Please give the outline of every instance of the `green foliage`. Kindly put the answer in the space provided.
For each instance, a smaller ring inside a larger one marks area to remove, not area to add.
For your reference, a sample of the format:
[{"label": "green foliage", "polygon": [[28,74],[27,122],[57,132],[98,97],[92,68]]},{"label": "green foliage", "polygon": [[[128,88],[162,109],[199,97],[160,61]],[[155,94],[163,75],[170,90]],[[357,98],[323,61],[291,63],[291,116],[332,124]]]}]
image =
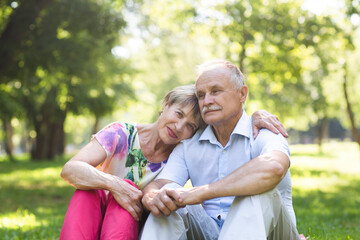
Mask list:
[{"label": "green foliage", "polygon": [[[120,12],[112,10],[109,2],[81,1],[55,1],[43,11],[27,42],[29,46],[24,48],[24,52],[29,53],[23,57],[24,65],[20,70],[26,72],[31,71],[25,80],[23,90],[28,97],[40,107],[51,89],[57,88],[56,94],[51,96],[56,98],[56,103],[62,111],[71,111],[75,113],[81,113],[86,109],[97,115],[101,115],[113,110],[118,94],[126,95],[130,90],[128,86],[122,79],[123,75],[128,73],[129,65],[115,59],[111,53],[111,49],[118,39],[118,32],[125,24]],[[114,92],[108,91],[110,87]]]},{"label": "green foliage", "polygon": [[[148,44],[145,52],[135,56],[136,61],[142,57],[148,60],[140,67],[146,77],[140,79],[148,84],[149,89],[159,101],[170,86],[185,82],[180,79],[190,79],[195,80],[195,71],[182,71],[189,66],[194,66],[210,58],[225,58],[237,63],[247,76],[247,84],[250,89],[247,109],[251,112],[260,108],[264,108],[278,115],[287,126],[305,130],[310,123],[313,124],[329,117],[336,117],[334,113],[338,114],[340,95],[335,103],[330,100],[328,85],[332,89],[339,89],[338,83],[328,76],[333,73],[333,65],[338,63],[339,52],[343,50],[342,42],[352,42],[351,37],[339,34],[345,31],[339,26],[336,16],[328,15],[317,15],[302,8],[302,1],[272,1],[258,0],[254,1],[224,1],[210,3],[206,1],[170,1],[165,4],[159,4],[159,1],[145,1],[142,11],[143,40]],[[156,84],[147,82],[147,79],[157,79]],[[193,52],[191,58],[185,53],[189,50]]]},{"label": "green foliage", "polygon": [[[336,30],[336,26],[327,18],[318,16],[301,9],[300,2],[268,1],[256,1],[226,2],[222,5],[224,14],[229,20],[223,24],[222,29],[231,43],[229,57],[239,65],[247,75],[247,84],[250,90],[250,100],[258,105],[277,113],[283,119],[300,118],[307,115],[313,108],[315,102],[323,98],[318,82],[318,78],[310,77],[310,81],[306,81],[305,73],[319,70],[320,63],[313,60],[310,64],[306,65],[311,59],[317,57],[313,47],[331,37],[331,31]],[[317,94],[312,94],[315,88]],[[306,117],[304,122],[309,121]]]},{"label": "green foliage", "polygon": [[[91,114],[98,118],[113,111],[121,99],[124,103],[130,98],[134,97],[129,81],[132,71],[129,62],[116,58],[111,52],[114,45],[118,43],[119,31],[126,25],[121,13],[123,6],[118,2],[115,8],[112,1],[70,1],[54,0],[42,5],[38,12],[33,12],[33,6],[27,2],[20,1],[18,6],[9,17],[9,22],[5,26],[0,41],[6,48],[1,47],[1,51],[5,53],[14,53],[7,66],[3,58],[1,62],[0,74],[2,82],[0,86],[0,92],[8,85],[13,85],[17,88],[11,90],[17,97],[12,99],[11,104],[21,106],[21,110],[27,114],[28,126],[36,131],[36,141],[33,158],[52,157],[63,152],[64,141],[63,126],[68,111],[77,114]],[[27,19],[29,27],[18,33],[17,27],[21,18]],[[4,94],[4,97],[0,98],[0,104],[6,106],[9,94]],[[11,119],[14,113],[9,111],[1,110]],[[14,43],[10,44],[11,38],[20,37]],[[9,6],[1,5],[4,9]],[[15,31],[17,34],[8,34]],[[16,109],[9,106],[8,109]]]},{"label": "green foliage", "polygon": [[18,101],[18,92],[16,91],[16,87],[17,83],[13,84],[9,83],[11,84],[0,84],[0,105],[1,103],[0,114],[1,118],[6,118],[10,120],[12,117],[16,116],[21,117],[22,115],[21,110],[21,106]]},{"label": "green foliage", "polygon": [[[4,54],[0,60],[0,117],[10,119],[14,117],[25,119],[28,129],[37,132],[37,137],[66,120],[67,114],[80,115],[89,118],[87,125],[95,118],[109,121],[130,119],[135,122],[150,122],[156,120],[161,107],[161,101],[165,93],[177,85],[193,83],[196,77],[195,66],[211,58],[225,58],[239,65],[246,74],[250,91],[246,106],[248,113],[263,108],[277,115],[287,127],[305,130],[311,125],[321,126],[329,118],[339,118],[345,127],[349,126],[342,86],[344,71],[341,58],[347,60],[348,91],[357,126],[359,124],[360,100],[357,93],[360,89],[357,63],[359,58],[359,29],[353,20],[359,17],[359,0],[346,0],[336,13],[330,11],[317,15],[304,9],[301,1],[283,1],[253,0],[237,1],[163,0],[143,1],[139,0],[123,1],[104,0],[96,1],[31,0],[9,1],[0,2],[0,52]],[[130,54],[125,58],[116,58],[110,51],[118,44]],[[67,139],[89,134],[73,133],[67,135]],[[18,36],[10,41],[5,36]],[[29,133],[25,131],[24,138],[28,138]],[[45,120],[56,122],[44,124]],[[124,110],[129,103],[131,108]],[[13,31],[7,31],[10,25]]]}]

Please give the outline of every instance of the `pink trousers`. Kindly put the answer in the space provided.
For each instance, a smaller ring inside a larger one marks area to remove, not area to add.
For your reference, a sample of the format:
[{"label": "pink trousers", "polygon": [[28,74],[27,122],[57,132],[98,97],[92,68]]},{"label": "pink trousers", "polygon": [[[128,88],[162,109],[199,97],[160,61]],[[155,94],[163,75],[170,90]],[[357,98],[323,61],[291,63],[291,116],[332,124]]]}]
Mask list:
[{"label": "pink trousers", "polygon": [[[71,200],[65,217],[63,226],[60,235],[60,240],[75,240],[87,239],[91,240],[100,239],[114,239],[118,240],[123,239],[129,240],[138,239],[139,224],[125,209],[120,206],[110,192],[107,199],[105,190],[92,190],[88,191],[80,190],[76,190]],[[130,184],[137,187],[131,180],[123,179]]]}]

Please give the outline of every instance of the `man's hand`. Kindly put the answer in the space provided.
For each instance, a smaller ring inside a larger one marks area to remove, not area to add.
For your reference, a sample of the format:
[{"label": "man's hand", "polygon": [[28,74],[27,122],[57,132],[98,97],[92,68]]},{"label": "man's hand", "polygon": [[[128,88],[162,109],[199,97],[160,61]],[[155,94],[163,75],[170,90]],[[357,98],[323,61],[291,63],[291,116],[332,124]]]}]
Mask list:
[{"label": "man's hand", "polygon": [[265,128],[271,131],[276,134],[280,132],[283,136],[287,138],[288,134],[285,129],[281,122],[279,120],[277,116],[270,113],[265,110],[257,110],[252,116],[252,121],[254,140],[257,136],[261,128]]},{"label": "man's hand", "polygon": [[140,220],[143,209],[141,202],[142,195],[143,195],[141,191],[128,183],[119,178],[115,177],[117,178],[114,178],[114,182],[112,185],[111,192],[113,196],[118,203],[120,205],[131,214],[133,218],[137,221],[139,221]]},{"label": "man's hand", "polygon": [[173,199],[178,207],[184,207],[187,205],[191,205],[198,204],[202,203],[202,199],[201,199],[199,194],[201,190],[200,188],[195,187],[193,188],[186,188],[170,189],[166,189],[166,194]]},{"label": "man's hand", "polygon": [[176,204],[174,200],[167,194],[168,188],[163,188],[159,190],[153,190],[146,193],[142,199],[142,203],[146,209],[152,212],[155,216],[159,217],[163,215],[168,216],[179,208]]}]

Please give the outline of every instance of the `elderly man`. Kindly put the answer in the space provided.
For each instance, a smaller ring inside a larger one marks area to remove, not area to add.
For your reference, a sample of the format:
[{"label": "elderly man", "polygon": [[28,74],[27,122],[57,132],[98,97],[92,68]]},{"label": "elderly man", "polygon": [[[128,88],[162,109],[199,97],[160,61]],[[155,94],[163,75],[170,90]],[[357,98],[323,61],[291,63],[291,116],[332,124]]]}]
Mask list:
[{"label": "elderly man", "polygon": [[[197,96],[204,121],[209,124],[205,130],[200,130],[190,139],[184,141],[178,145],[170,156],[167,165],[154,182],[150,183],[144,190],[143,205],[151,212],[143,230],[142,239],[241,239],[245,240],[260,239],[288,240],[299,239],[292,203],[290,174],[288,169],[290,165],[288,143],[281,134],[275,134],[265,129],[261,130],[255,140],[252,134],[251,120],[243,109],[243,105],[247,97],[248,89],[244,84],[244,77],[239,68],[227,61],[221,60],[213,60],[199,66],[196,87]],[[194,188],[182,188],[189,178]]]}]

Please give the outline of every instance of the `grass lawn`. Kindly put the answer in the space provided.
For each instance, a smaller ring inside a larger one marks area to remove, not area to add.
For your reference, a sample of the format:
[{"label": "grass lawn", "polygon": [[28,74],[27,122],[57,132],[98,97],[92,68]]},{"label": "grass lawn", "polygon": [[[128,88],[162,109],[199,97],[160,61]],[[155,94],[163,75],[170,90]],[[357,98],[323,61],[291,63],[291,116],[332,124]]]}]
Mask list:
[{"label": "grass lawn", "polygon": [[[291,170],[293,186],[293,202],[297,217],[297,224],[299,232],[304,234],[308,239],[360,239],[360,156],[357,146],[353,143],[329,143],[324,146],[324,154],[317,154],[317,145],[297,145],[291,146],[292,158]],[[65,160],[59,159],[53,162],[30,162],[26,159],[18,159],[16,163],[10,163],[4,159],[0,160],[0,186],[1,190],[0,199],[0,239],[58,239],[66,208],[74,189],[61,179],[59,175]]]},{"label": "grass lawn", "polygon": [[299,232],[313,240],[318,239],[360,239],[360,157],[358,146],[354,143],[334,143],[327,143],[323,149],[324,154],[317,154],[317,146],[313,145],[297,145],[291,147],[292,157],[292,162],[291,171],[293,187],[293,203],[297,218],[297,225]]}]

